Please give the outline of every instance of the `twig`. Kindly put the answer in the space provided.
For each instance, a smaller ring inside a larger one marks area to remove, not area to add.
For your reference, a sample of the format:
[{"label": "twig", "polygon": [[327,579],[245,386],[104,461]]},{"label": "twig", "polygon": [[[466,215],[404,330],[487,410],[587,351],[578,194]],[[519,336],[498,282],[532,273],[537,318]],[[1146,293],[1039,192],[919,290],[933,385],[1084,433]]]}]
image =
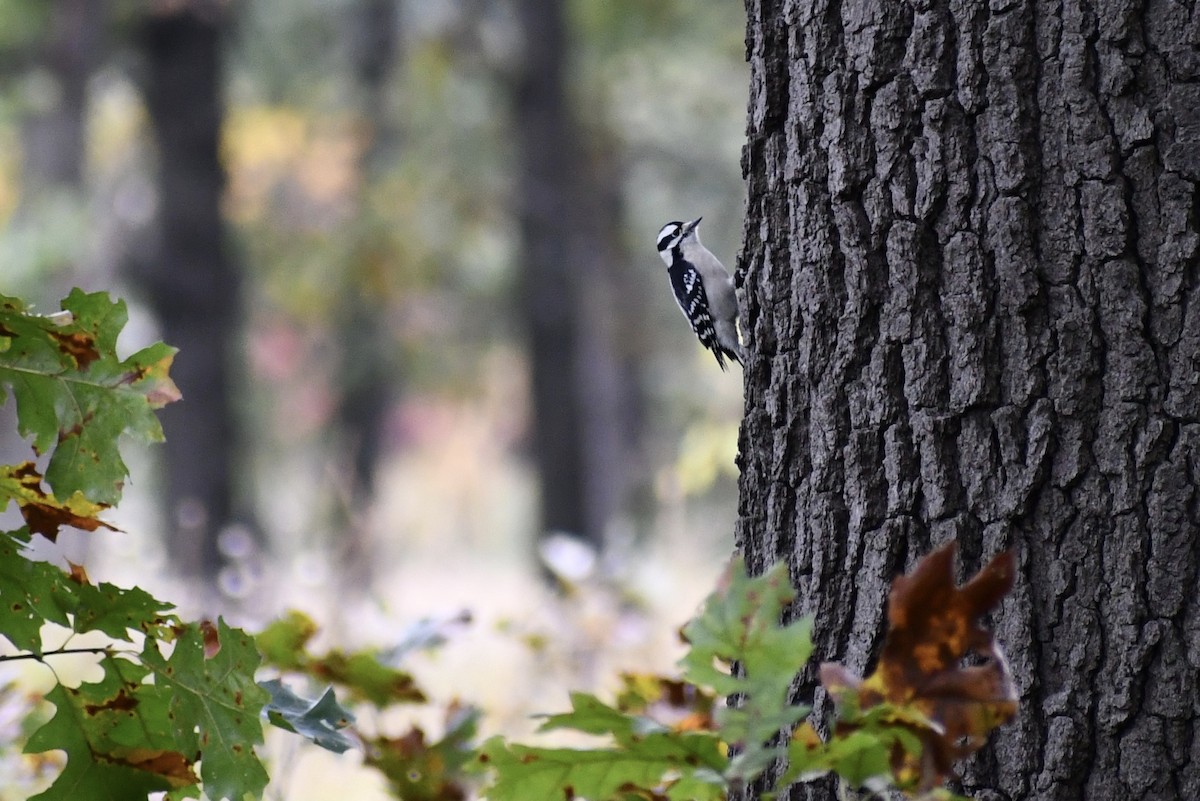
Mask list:
[{"label": "twig", "polygon": [[81,647],[79,648],[62,648],[41,653],[30,653],[14,655],[4,655],[0,656],[0,663],[23,660],[31,660],[44,661],[45,657],[69,654],[92,653],[110,653],[109,647]]}]

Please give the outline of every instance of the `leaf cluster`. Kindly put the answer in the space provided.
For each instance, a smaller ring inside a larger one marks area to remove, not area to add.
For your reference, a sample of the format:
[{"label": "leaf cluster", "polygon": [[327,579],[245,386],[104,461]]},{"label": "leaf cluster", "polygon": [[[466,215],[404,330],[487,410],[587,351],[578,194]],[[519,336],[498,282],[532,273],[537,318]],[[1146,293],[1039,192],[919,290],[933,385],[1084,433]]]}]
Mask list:
[{"label": "leaf cluster", "polygon": [[[354,727],[355,716],[336,699],[332,684],[352,703],[381,709],[426,701],[411,675],[391,664],[409,651],[438,640],[439,626],[425,622],[390,653],[332,650],[317,656],[308,650],[317,626],[298,612],[271,623],[256,639],[222,621],[185,622],[172,612],[173,606],[139,589],[92,583],[81,565],[60,566],[31,558],[28,547],[36,535],[54,541],[63,525],[88,531],[114,528],[99,516],[118,501],[128,472],[118,447],[124,435],[157,442],[163,435],[154,411],[181,396],[168,374],[174,351],[160,342],[123,359],[116,354],[117,339],[128,317],[123,303],[75,290],[56,314],[39,316],[17,299],[0,296],[0,403],[15,399],[19,432],[30,443],[29,459],[0,469],[0,508],[15,502],[26,524],[18,531],[0,532],[0,634],[18,651],[0,660],[33,659],[51,667],[54,656],[84,652],[98,655],[101,680],[70,688],[59,683],[44,697],[56,710],[24,743],[27,754],[66,751],[66,766],[38,800],[125,798],[165,790],[174,798],[206,796],[211,799],[260,798],[269,778],[255,750],[263,741],[262,719],[337,753],[358,746],[405,799],[456,799],[465,796],[462,767],[471,759],[478,711],[451,703],[443,736],[430,742],[418,727],[401,734],[367,733]],[[264,659],[267,665],[324,687],[314,700],[301,696],[279,678],[258,682],[254,676]],[[105,635],[105,644],[70,648],[70,637],[85,633]],[[47,647],[48,622],[63,630],[67,644]]]},{"label": "leaf cluster", "polygon": [[307,675],[319,681],[335,684],[343,688],[351,700],[366,702],[378,708],[383,708],[396,703],[418,703],[427,700],[410,673],[389,665],[379,652],[372,650],[348,652],[334,648],[320,656],[312,655],[307,647],[318,631],[315,622],[301,612],[293,611],[269,625],[257,635],[258,646],[267,664],[285,671]]},{"label": "leaf cluster", "polygon": [[440,643],[440,625],[434,621],[420,621],[389,651],[370,649],[351,651],[331,649],[319,654],[312,652],[312,641],[319,632],[316,623],[302,613],[294,611],[271,623],[256,638],[265,664],[317,687],[324,687],[316,701],[300,697],[279,678],[261,683],[273,696],[265,708],[268,720],[274,725],[298,733],[318,745],[339,752],[355,746],[363,750],[365,764],[381,772],[396,796],[411,801],[459,801],[467,796],[466,765],[472,760],[479,712],[475,707],[451,702],[444,707],[443,735],[430,739],[422,728],[415,725],[398,734],[379,727],[370,728],[356,722],[356,714],[336,701],[333,688],[355,709],[376,713],[397,706],[430,703],[412,675],[394,664],[415,649]]},{"label": "leaf cluster", "polygon": [[[760,577],[750,577],[739,560],[682,633],[690,648],[682,660],[683,680],[628,676],[615,707],[587,694],[571,695],[571,712],[547,717],[541,730],[566,729],[607,739],[607,744],[593,749],[547,748],[512,744],[496,737],[484,744],[476,766],[492,775],[486,794],[491,801],[560,801],[564,799],[722,799],[781,764],[773,785],[780,788],[833,772],[851,785],[945,798],[951,763],[982,746],[990,732],[1016,714],[1016,695],[1002,652],[978,619],[996,606],[1012,585],[1012,554],[1001,554],[966,586],[957,589],[952,578],[953,545],[924,558],[910,575],[895,580],[889,604],[889,632],[878,667],[865,681],[839,665],[823,664],[820,678],[839,703],[826,738],[807,719],[812,709],[794,701],[797,676],[812,652],[811,620],[786,621],[793,594],[785,565],[779,564]],[[962,660],[972,653],[984,658],[981,664],[962,668]],[[713,697],[725,696],[726,704],[713,706]]]},{"label": "leaf cluster", "polygon": [[[62,312],[47,316],[34,314],[18,299],[0,296],[0,404],[11,394],[17,406],[19,434],[30,439],[35,456],[49,455],[44,477],[29,462],[14,472],[26,478],[17,485],[28,489],[16,495],[13,483],[0,484],[0,501],[15,500],[33,531],[54,539],[59,524],[76,525],[76,518],[57,520],[53,514],[63,506],[53,498],[76,499],[104,508],[117,502],[128,471],[117,445],[124,433],[149,441],[162,441],[162,431],[154,411],[182,397],[168,374],[176,350],[158,342],[122,360],[117,356],[115,343],[128,318],[125,303],[110,301],[106,293],[85,293],[76,288],[62,303]],[[43,478],[53,492],[45,497],[47,520],[30,520],[30,495]]]},{"label": "leaf cluster", "polygon": [[[0,296],[0,403],[14,399],[19,432],[30,444],[29,460],[0,468],[0,508],[15,502],[26,525],[17,531],[0,532],[0,634],[18,651],[0,660],[34,659],[52,668],[53,657],[82,651],[98,655],[101,679],[74,687],[56,684],[46,696],[56,711],[25,743],[26,753],[67,752],[66,767],[38,800],[132,797],[155,791],[197,797],[201,786],[210,799],[260,796],[268,777],[253,748],[263,740],[259,714],[269,694],[253,682],[260,659],[250,636],[223,623],[185,622],[171,612],[173,606],[141,590],[92,583],[81,565],[62,567],[32,558],[27,547],[36,535],[54,541],[63,525],[90,531],[114,528],[99,516],[118,501],[128,472],[118,445],[125,434],[152,442],[163,439],[155,411],[181,396],[168,374],[175,351],[159,342],[121,359],[116,342],[128,318],[125,303],[111,301],[106,294],[74,290],[55,315],[38,315],[16,298]],[[84,633],[103,634],[105,644],[70,647],[71,637]]]},{"label": "leaf cluster", "polygon": [[[820,666],[820,681],[843,705],[836,729],[842,737],[860,737],[865,732],[881,732],[888,748],[872,754],[877,765],[885,760],[900,786],[923,792],[940,786],[952,772],[953,763],[981,749],[991,731],[1012,719],[1017,712],[1017,692],[1001,647],[979,621],[1012,589],[1015,573],[1013,552],[1000,553],[964,586],[956,587],[953,576],[954,542],[926,556],[910,574],[895,579],[889,599],[888,632],[878,664],[871,675],[861,680],[836,662]],[[963,664],[971,655],[978,658],[977,664]]]},{"label": "leaf cluster", "polygon": [[[738,561],[681,634],[689,646],[680,679],[628,674],[613,705],[585,692],[571,695],[571,710],[545,718],[542,731],[567,731],[604,740],[591,749],[532,747],[493,738],[474,750],[479,711],[455,701],[446,706],[442,736],[431,739],[416,725],[400,733],[364,728],[334,694],[335,686],[356,710],[428,703],[412,675],[396,666],[406,653],[439,640],[441,624],[423,621],[391,651],[311,651],[317,625],[299,612],[280,618],[254,638],[224,622],[184,622],[164,603],[142,590],[92,583],[81,565],[62,567],[31,558],[28,548],[35,535],[54,540],[63,525],[93,531],[113,528],[99,516],[119,499],[127,471],[118,447],[121,436],[162,439],[154,410],[180,397],[168,374],[174,351],[160,343],[120,359],[115,344],[127,318],[123,303],[75,290],[56,315],[37,315],[14,298],[0,296],[0,403],[15,399],[19,432],[29,441],[30,459],[0,468],[0,509],[15,502],[26,526],[0,534],[0,635],[17,650],[0,661],[36,660],[51,669],[54,656],[84,652],[96,654],[102,678],[72,688],[59,683],[45,696],[56,712],[28,736],[27,753],[67,752],[66,767],[37,801],[104,799],[167,791],[170,798],[259,799],[269,778],[254,748],[263,742],[262,719],[335,752],[361,746],[366,764],[380,770],[398,796],[415,801],[459,801],[467,796],[466,769],[488,773],[490,801],[645,799],[718,801],[771,771],[780,786],[832,772],[854,785],[943,797],[954,762],[970,754],[1016,713],[1016,692],[1001,648],[980,622],[1012,588],[1014,556],[1002,553],[961,588],[953,583],[953,545],[935,552],[893,583],[888,610],[888,632],[879,664],[864,680],[837,663],[820,666],[820,680],[837,701],[837,714],[817,731],[809,706],[796,702],[798,674],[812,654],[812,620],[789,618],[794,592],[783,564],[753,578]],[[283,682],[284,673],[322,689],[307,699]],[[105,644],[71,647],[72,636],[103,636]],[[280,672],[280,678],[256,682],[260,663]]]}]

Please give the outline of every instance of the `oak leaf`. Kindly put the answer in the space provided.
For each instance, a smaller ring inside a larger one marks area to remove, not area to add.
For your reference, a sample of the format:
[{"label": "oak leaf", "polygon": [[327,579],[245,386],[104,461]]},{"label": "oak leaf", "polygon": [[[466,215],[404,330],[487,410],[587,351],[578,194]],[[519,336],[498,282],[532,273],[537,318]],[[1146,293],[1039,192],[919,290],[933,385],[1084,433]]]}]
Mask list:
[{"label": "oak leaf", "polygon": [[463,770],[476,756],[472,746],[480,714],[478,709],[453,702],[447,709],[443,735],[437,739],[428,739],[421,728],[413,727],[406,733],[397,737],[378,736],[366,742],[365,764],[378,769],[387,780],[394,795],[407,801],[460,801],[471,796],[463,781]]},{"label": "oak leaf", "polygon": [[741,558],[731,563],[716,591],[705,600],[701,613],[686,624],[681,633],[691,648],[680,661],[686,681],[738,700],[714,711],[714,721],[721,738],[736,751],[724,776],[730,781],[745,782],[761,772],[783,753],[778,734],[791,729],[809,713],[809,707],[791,703],[793,679],[812,653],[811,619],[786,620],[785,610],[795,597],[786,563],[777,563],[760,576],[750,577]]},{"label": "oak leaf", "polygon": [[[888,605],[889,629],[878,665],[868,678],[860,679],[839,663],[824,663],[820,669],[820,681],[843,705],[855,708],[863,715],[883,704],[890,708],[884,722],[915,733],[922,743],[920,757],[903,748],[892,748],[892,768],[897,778],[910,780],[921,791],[937,786],[951,773],[952,764],[981,748],[992,731],[1016,715],[1017,693],[1006,658],[989,630],[978,622],[1012,589],[1015,573],[1013,552],[1002,552],[962,587],[955,587],[953,569],[955,546],[952,542],[922,559],[911,573],[894,579]],[[838,724],[842,732],[854,730],[862,725],[852,713]],[[974,655],[971,665],[963,663]]]},{"label": "oak leaf", "polygon": [[200,774],[206,796],[213,801],[243,799],[247,794],[260,798],[269,777],[253,748],[263,742],[263,731],[259,716],[270,695],[254,682],[253,676],[261,661],[251,636],[240,630],[230,627],[219,617],[216,624],[221,649],[213,656],[206,657],[204,635],[198,624],[185,626],[168,658],[163,655],[157,641],[147,640],[141,655],[142,662],[154,675],[154,685],[170,695],[170,716],[181,752],[200,755]]},{"label": "oak leaf", "polygon": [[105,801],[195,785],[199,781],[194,771],[194,749],[183,749],[173,733],[170,710],[171,694],[167,688],[145,683],[147,669],[123,657],[106,655],[99,664],[103,672],[101,681],[68,688],[58,684],[45,698],[57,708],[54,716],[29,737],[24,750],[30,754],[62,749],[67,755],[67,763],[47,790],[36,797],[37,801]]},{"label": "oak leaf", "polygon": [[344,731],[354,722],[354,715],[339,704],[332,688],[327,688],[318,700],[314,701],[300,697],[278,679],[259,682],[259,686],[270,693],[270,699],[262,709],[268,721],[278,727],[301,735],[322,747],[340,754],[355,746],[355,740]]},{"label": "oak leaf", "polygon": [[[124,302],[111,300],[105,293],[86,293],[76,289],[62,302],[63,312],[52,316],[36,315],[21,300],[0,295],[0,406],[11,395],[15,401],[19,434],[28,438],[36,455],[49,455],[44,478],[54,496],[70,499],[77,494],[94,504],[115,505],[128,473],[117,443],[124,433],[149,441],[161,441],[163,432],[154,411],[182,397],[169,375],[175,350],[159,342],[122,359],[117,355],[116,342],[129,317]],[[39,532],[39,524],[30,520],[31,529]]]},{"label": "oak leaf", "polygon": [[15,501],[30,531],[54,542],[62,526],[68,526],[88,531],[94,531],[100,528],[116,531],[115,527],[99,519],[98,515],[108,508],[107,504],[91,502],[78,491],[64,501],[58,500],[53,494],[45,490],[42,483],[43,477],[32,462],[27,461],[19,465],[0,467],[0,509],[7,505],[9,499]]}]

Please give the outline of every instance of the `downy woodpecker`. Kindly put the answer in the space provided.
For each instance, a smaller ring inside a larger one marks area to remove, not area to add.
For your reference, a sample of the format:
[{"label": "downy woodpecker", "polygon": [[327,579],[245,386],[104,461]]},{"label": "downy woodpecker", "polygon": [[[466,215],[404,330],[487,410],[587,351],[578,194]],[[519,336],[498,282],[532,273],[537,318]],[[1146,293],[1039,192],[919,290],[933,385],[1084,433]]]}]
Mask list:
[{"label": "downy woodpecker", "polygon": [[663,226],[657,236],[657,250],[668,268],[668,273],[677,302],[703,346],[713,352],[721,369],[726,370],[725,356],[742,364],[742,351],[737,330],[738,304],[732,279],[718,259],[700,242],[696,230],[702,218],[686,223],[674,221]]}]

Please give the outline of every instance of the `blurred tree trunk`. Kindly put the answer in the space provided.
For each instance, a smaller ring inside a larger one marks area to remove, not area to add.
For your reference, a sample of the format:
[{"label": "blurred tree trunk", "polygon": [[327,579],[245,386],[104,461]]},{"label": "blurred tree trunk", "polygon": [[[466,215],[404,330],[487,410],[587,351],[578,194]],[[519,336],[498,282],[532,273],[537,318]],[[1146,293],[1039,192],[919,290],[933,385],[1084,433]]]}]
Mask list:
[{"label": "blurred tree trunk", "polygon": [[49,11],[50,27],[41,51],[37,56],[37,65],[51,79],[35,100],[39,105],[22,125],[23,189],[34,194],[45,188],[79,189],[82,185],[85,159],[87,84],[99,57],[107,11],[107,0],[58,0]]},{"label": "blurred tree trunk", "polygon": [[614,298],[604,277],[620,262],[613,235],[620,210],[616,170],[596,164],[585,143],[566,90],[567,36],[563,0],[519,0],[516,5],[523,46],[523,62],[512,87],[519,161],[518,196],[522,250],[520,301],[528,338],[532,376],[533,446],[541,492],[540,511],[542,533],[562,532],[599,546],[622,493],[625,441],[622,433],[623,371],[613,345]]},{"label": "blurred tree trunk", "polygon": [[[936,545],[955,538],[967,573],[1003,548],[1017,547],[1018,586],[994,621],[1023,694],[1020,717],[962,771],[966,788],[987,799],[1200,799],[1200,599],[1195,590],[1200,552],[1200,273],[1196,203],[1200,164],[1200,85],[1193,16],[1186,5],[1118,0],[1099,9],[1082,2],[938,0],[913,5],[874,0],[747,0],[752,110],[743,162],[750,190],[742,258],[750,341],[737,540],[755,569],[786,558],[799,589],[798,610],[816,617],[816,660],[838,659],[865,669],[877,652],[889,578]],[[790,798],[835,798],[828,784],[794,788]]]},{"label": "blurred tree trunk", "polygon": [[395,395],[395,344],[385,320],[393,300],[386,290],[393,283],[379,272],[395,268],[387,253],[380,254],[375,245],[385,221],[376,219],[368,193],[397,156],[398,136],[392,117],[394,106],[389,95],[390,78],[400,58],[399,2],[395,0],[361,0],[349,9],[348,21],[353,74],[359,91],[358,105],[369,142],[361,156],[356,241],[351,253],[336,332],[340,360],[337,379],[338,400],[335,415],[350,469],[347,484],[348,497],[343,524],[336,535],[347,587],[366,592],[370,587],[377,563],[377,547],[369,541],[370,529],[362,515],[373,499],[385,435],[386,416]]},{"label": "blurred tree trunk", "polygon": [[239,277],[227,252],[220,206],[225,177],[218,153],[223,111],[221,96],[221,32],[228,17],[215,1],[163,6],[146,17],[143,39],[147,64],[145,94],[158,148],[158,248],[155,260],[140,277],[162,326],[163,340],[181,349],[172,372],[185,398],[161,413],[167,441],[165,447],[169,545],[171,564],[183,574],[211,581],[223,566],[217,538],[232,519],[237,435],[231,391],[231,367],[237,360],[237,338],[240,315]]},{"label": "blurred tree trunk", "polygon": [[[86,151],[87,84],[99,60],[108,8],[106,0],[64,0],[43,11],[49,20],[45,39],[22,48],[11,45],[17,54],[5,53],[5,70],[25,75],[27,100],[32,106],[22,119],[20,130],[21,175],[19,204],[9,224],[9,235],[18,230],[41,232],[38,236],[55,237],[52,225],[56,205],[66,198],[71,206],[85,204],[83,193]],[[26,299],[42,309],[54,309],[72,286],[82,284],[80,263],[57,263],[46,265],[56,269],[39,286],[23,289]],[[0,454],[28,452],[25,443],[13,427],[5,427],[0,435]],[[53,259],[66,261],[83,248],[68,248],[60,253],[56,247]],[[71,556],[81,562],[88,540],[79,541]],[[38,71],[41,81],[29,81],[30,71]],[[39,248],[37,258],[40,262],[47,248]],[[18,457],[0,457],[8,464]]]},{"label": "blurred tree trunk", "polygon": [[91,275],[92,247],[98,237],[84,227],[83,214],[90,200],[85,185],[88,83],[100,60],[108,11],[105,0],[61,0],[33,13],[45,15],[45,36],[21,49],[26,53],[19,68],[23,84],[20,132],[21,176],[19,203],[11,222],[12,232],[33,238],[35,245],[24,249],[20,257],[35,266],[44,280],[30,291],[29,300],[51,309],[74,286],[95,284],[98,277]]}]

